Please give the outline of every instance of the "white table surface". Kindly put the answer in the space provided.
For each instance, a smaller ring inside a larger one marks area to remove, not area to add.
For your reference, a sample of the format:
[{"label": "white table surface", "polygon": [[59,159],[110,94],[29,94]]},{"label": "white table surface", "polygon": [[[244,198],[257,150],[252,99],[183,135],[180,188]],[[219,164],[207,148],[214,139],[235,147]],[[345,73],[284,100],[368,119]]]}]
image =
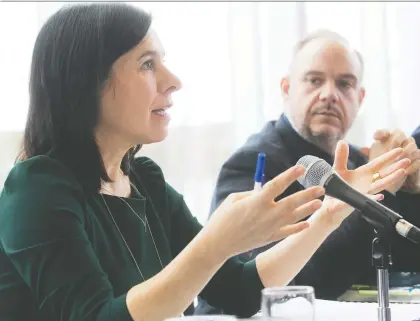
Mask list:
[{"label": "white table surface", "polygon": [[[377,321],[377,303],[362,303],[344,302],[320,300],[317,299],[315,303],[316,321]],[[411,321],[416,319],[420,319],[420,304],[390,304],[392,321]],[[263,320],[260,313],[248,320]]]}]

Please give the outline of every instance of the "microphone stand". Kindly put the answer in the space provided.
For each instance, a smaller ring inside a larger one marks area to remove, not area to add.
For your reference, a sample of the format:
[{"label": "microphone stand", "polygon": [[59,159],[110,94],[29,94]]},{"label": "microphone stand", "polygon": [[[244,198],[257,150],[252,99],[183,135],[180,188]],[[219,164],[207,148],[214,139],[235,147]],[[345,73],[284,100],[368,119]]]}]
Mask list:
[{"label": "microphone stand", "polygon": [[388,270],[390,265],[392,265],[391,252],[391,247],[388,239],[375,230],[376,236],[372,243],[372,259],[373,265],[376,269],[377,273],[378,299],[378,321],[391,321],[391,312],[389,304],[389,274]]},{"label": "microphone stand", "polygon": [[372,220],[371,218],[362,215],[362,218],[373,226],[376,236],[372,242],[372,263],[377,272],[378,302],[378,321],[391,321],[391,312],[389,304],[389,274],[388,270],[391,264],[392,266],[391,249],[391,241],[393,230],[393,226],[391,222],[385,218],[381,221],[377,220]]}]

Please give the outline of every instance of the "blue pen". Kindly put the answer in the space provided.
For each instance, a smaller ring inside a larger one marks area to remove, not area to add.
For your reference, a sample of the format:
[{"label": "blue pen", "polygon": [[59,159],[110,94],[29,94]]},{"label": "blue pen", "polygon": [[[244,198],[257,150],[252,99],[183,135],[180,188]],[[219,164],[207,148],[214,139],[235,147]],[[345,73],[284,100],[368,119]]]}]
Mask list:
[{"label": "blue pen", "polygon": [[262,189],[264,175],[264,171],[265,165],[266,154],[262,152],[261,151],[258,155],[257,163],[254,178],[254,190],[258,191]]}]

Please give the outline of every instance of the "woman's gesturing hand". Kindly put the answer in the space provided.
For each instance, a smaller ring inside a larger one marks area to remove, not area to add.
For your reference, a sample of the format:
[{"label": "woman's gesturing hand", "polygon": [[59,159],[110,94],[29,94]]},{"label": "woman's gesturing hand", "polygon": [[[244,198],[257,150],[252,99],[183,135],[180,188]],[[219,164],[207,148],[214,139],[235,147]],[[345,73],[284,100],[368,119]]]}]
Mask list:
[{"label": "woman's gesturing hand", "polygon": [[324,194],[324,189],[320,187],[314,187],[295,193],[276,202],[275,199],[306,171],[302,166],[294,166],[265,184],[261,191],[252,191],[231,194],[219,207],[212,216],[205,228],[226,255],[227,258],[265,245],[301,231],[310,225],[305,221],[296,223],[313,213],[321,207],[322,203],[318,198]]}]

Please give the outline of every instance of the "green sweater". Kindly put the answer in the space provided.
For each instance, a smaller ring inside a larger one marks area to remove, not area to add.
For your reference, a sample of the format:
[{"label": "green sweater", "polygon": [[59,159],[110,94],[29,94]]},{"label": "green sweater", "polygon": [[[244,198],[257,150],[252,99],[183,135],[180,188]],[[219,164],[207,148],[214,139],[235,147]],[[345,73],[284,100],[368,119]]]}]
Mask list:
[{"label": "green sweater", "polygon": [[[47,156],[38,156],[17,164],[7,178],[0,199],[0,321],[123,321],[132,320],[126,306],[126,294],[129,289],[143,281],[108,211],[100,194],[86,195],[70,171],[59,161]],[[161,170],[152,160],[143,157],[136,160],[129,177],[140,193],[125,199],[142,219],[147,216],[158,251],[164,267],[195,237],[202,227],[189,211],[181,195],[166,183]],[[222,308],[225,313],[248,318],[259,310],[262,286],[254,261],[245,264],[236,259],[229,259],[199,294],[212,305]],[[149,278],[160,272],[162,268],[149,232],[145,232],[144,225],[125,203],[115,196],[103,195],[145,278]]]}]

